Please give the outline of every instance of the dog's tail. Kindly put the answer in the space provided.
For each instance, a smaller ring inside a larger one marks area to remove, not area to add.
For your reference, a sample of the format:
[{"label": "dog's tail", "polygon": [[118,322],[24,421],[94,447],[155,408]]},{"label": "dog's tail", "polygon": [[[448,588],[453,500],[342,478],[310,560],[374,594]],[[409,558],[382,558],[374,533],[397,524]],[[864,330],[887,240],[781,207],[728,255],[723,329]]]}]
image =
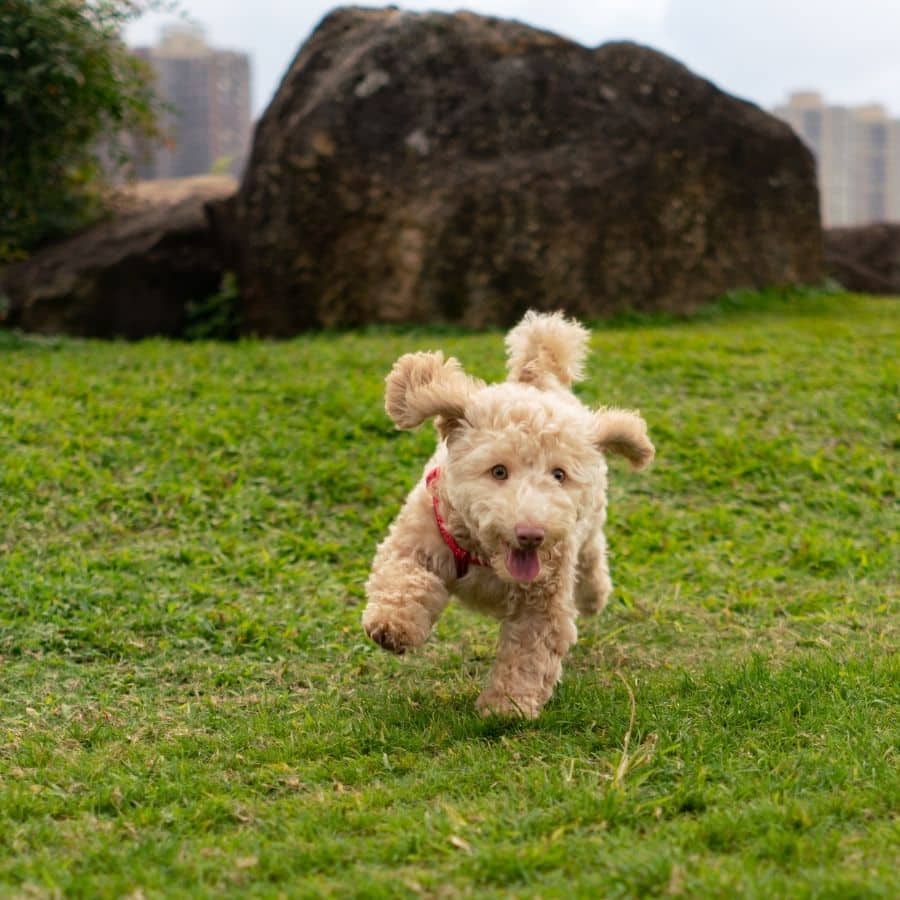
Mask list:
[{"label": "dog's tail", "polygon": [[546,314],[529,311],[518,325],[508,333],[506,340],[509,380],[531,384],[539,388],[546,389],[560,385],[567,387],[583,377],[583,365],[588,349],[589,332],[576,321],[566,319],[561,312]]}]

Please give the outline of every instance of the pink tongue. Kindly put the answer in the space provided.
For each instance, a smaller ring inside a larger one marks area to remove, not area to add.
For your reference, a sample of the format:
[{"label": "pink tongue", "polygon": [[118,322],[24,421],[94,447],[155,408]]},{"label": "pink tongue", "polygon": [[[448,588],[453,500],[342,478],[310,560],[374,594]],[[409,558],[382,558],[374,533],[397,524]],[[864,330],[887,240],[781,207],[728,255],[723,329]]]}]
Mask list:
[{"label": "pink tongue", "polygon": [[540,571],[540,563],[537,552],[533,550],[523,550],[511,548],[507,556],[507,566],[514,579],[521,581],[530,581],[537,577]]}]

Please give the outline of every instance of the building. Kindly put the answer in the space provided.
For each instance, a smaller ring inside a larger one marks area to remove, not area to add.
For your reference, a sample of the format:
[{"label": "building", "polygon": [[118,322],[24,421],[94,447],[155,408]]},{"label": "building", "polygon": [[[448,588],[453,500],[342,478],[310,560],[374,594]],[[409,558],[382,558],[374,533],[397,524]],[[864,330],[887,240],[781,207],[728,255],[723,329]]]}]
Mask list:
[{"label": "building", "polygon": [[774,110],[775,115],[789,123],[815,154],[817,163],[823,222],[827,226],[855,225],[890,220],[900,221],[900,120],[890,118],[883,107],[876,105],[849,107],[825,105],[820,94],[813,92],[797,92],[790,95],[788,102]]},{"label": "building", "polygon": [[164,29],[157,45],[149,48],[136,48],[136,55],[150,64],[155,74],[157,91],[167,108],[160,125],[168,139],[164,147],[155,147],[145,152],[135,168],[140,178],[160,178],[205,174],[215,169],[239,174],[246,160],[251,134],[250,57],[244,53],[214,49],[208,45],[202,27],[180,24]]}]

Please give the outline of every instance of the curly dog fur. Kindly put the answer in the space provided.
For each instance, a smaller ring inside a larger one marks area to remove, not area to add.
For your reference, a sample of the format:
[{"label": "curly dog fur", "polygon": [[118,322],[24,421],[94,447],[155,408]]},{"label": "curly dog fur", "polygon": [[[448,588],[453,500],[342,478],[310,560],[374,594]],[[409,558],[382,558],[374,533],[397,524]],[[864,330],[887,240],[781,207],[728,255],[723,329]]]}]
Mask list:
[{"label": "curly dog fur", "polygon": [[[647,466],[655,453],[645,423],[637,412],[604,408],[589,410],[570,392],[571,384],[582,376],[589,334],[581,325],[556,314],[528,313],[506,338],[509,380],[491,386],[466,374],[457,361],[438,352],[406,354],[397,361],[386,380],[386,411],[399,429],[411,429],[433,417],[440,437],[437,449],[377,551],[366,587],[368,601],[362,620],[367,634],[384,648],[398,654],[424,643],[451,596],[501,621],[497,658],[476,707],[483,713],[536,717],[560,680],[563,659],[576,639],[576,615],[600,612],[612,591],[603,528],[606,516],[607,453],[621,454],[637,469]],[[437,526],[437,514],[457,546],[471,555],[473,563],[461,571],[454,553]]]}]

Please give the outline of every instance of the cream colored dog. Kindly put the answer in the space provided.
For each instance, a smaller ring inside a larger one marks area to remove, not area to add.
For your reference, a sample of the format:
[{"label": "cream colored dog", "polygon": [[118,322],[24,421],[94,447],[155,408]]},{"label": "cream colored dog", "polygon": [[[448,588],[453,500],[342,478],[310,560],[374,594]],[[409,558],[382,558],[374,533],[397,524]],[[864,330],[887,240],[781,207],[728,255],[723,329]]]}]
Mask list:
[{"label": "cream colored dog", "polygon": [[399,654],[424,643],[452,594],[468,605],[502,621],[496,661],[476,707],[482,712],[537,717],[561,676],[562,660],[576,639],[575,615],[601,611],[611,591],[603,527],[606,516],[606,453],[621,453],[637,470],[647,465],[655,454],[643,419],[634,411],[586,408],[568,389],[581,375],[589,332],[561,315],[528,313],[507,338],[509,381],[490,386],[465,374],[457,361],[438,352],[407,354],[398,360],[386,380],[386,411],[399,429],[412,429],[433,416],[440,436],[439,446],[377,551],[366,588],[368,600],[362,622],[369,637],[386,649]]}]

